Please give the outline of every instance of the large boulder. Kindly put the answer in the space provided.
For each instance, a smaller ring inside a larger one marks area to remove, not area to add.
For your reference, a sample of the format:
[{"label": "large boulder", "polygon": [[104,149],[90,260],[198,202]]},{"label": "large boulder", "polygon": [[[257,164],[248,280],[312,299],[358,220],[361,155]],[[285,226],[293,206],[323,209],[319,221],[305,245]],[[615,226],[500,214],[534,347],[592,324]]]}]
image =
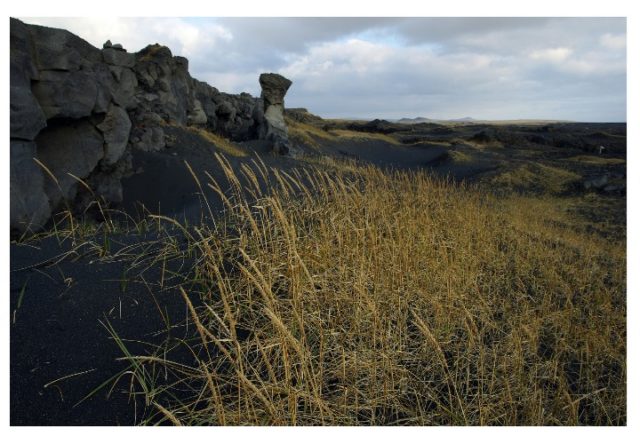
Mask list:
[{"label": "large boulder", "polygon": [[83,71],[66,72],[62,71],[41,71],[40,80],[34,83],[32,90],[42,109],[47,119],[60,118],[77,119],[91,115],[96,103],[98,89],[95,78],[91,72]]},{"label": "large boulder", "polygon": [[31,92],[30,88],[21,86],[10,86],[10,134],[11,138],[27,140],[33,140],[36,136],[46,125],[46,119],[44,114],[37,101]]},{"label": "large boulder", "polygon": [[166,144],[164,132],[163,128],[159,126],[155,126],[153,127],[137,128],[132,134],[136,135],[132,137],[131,141],[133,148],[145,152],[150,152],[159,151],[165,148]]},{"label": "large boulder", "polygon": [[264,102],[264,117],[266,124],[263,130],[263,137],[269,140],[273,141],[273,149],[279,154],[289,154],[288,133],[287,127],[284,118],[284,96],[293,82],[278,74],[270,73],[264,73],[260,75],[259,80],[262,90],[261,97]]},{"label": "large boulder", "polygon": [[130,68],[134,67],[135,63],[135,55],[127,52],[126,50],[112,47],[104,48],[102,52],[104,62],[111,65]]},{"label": "large boulder", "polygon": [[44,192],[44,179],[42,170],[34,160],[36,156],[36,144],[30,141],[16,140],[11,140],[10,147],[10,225],[11,229],[18,232],[33,231],[39,230],[51,216],[51,210],[48,197]]},{"label": "large boulder", "polygon": [[49,70],[60,71],[75,71],[85,68],[89,68],[96,63],[100,62],[102,58],[99,50],[86,41],[66,30],[34,25],[29,25],[29,30],[31,34],[35,56],[36,64],[39,71],[45,71]]},{"label": "large boulder", "polygon": [[207,116],[204,110],[200,101],[196,99],[193,106],[189,111],[187,118],[187,124],[192,125],[203,125],[207,123]]},{"label": "large boulder", "polygon": [[137,77],[138,89],[137,95],[141,97],[140,103],[144,108],[160,115],[167,121],[183,125],[187,124],[190,115],[201,122],[202,116],[195,107],[195,97],[193,85],[193,80],[187,71],[188,63],[183,57],[174,57],[168,47],[155,44],[146,47],[135,55],[136,61],[134,70]]},{"label": "large boulder", "polygon": [[[206,121],[203,125],[209,130],[213,132],[220,132],[219,118],[216,112],[217,110],[217,105],[216,101],[220,94],[218,90],[204,82],[194,79],[192,85],[194,93],[194,98],[199,104],[202,111],[205,115]],[[224,136],[228,137],[228,134]]]},{"label": "large boulder", "polygon": [[39,73],[35,64],[33,52],[33,46],[31,43],[31,36],[28,26],[17,20],[12,18],[10,21],[10,85],[30,88],[31,80],[39,78]]},{"label": "large boulder", "polygon": [[104,156],[103,161],[108,165],[115,164],[121,157],[124,152],[128,142],[131,126],[131,122],[127,113],[123,108],[112,104],[109,109],[102,123],[98,124],[97,127],[103,134],[104,138]]},{"label": "large boulder", "polygon": [[261,96],[265,102],[265,109],[272,105],[284,105],[284,98],[288,90],[292,83],[292,81],[278,74],[272,73],[262,73],[258,79],[262,89]]},{"label": "large boulder", "polygon": [[138,104],[138,101],[136,97],[136,90],[138,83],[135,73],[130,69],[117,66],[109,66],[109,70],[114,81],[111,87],[111,96],[114,103],[125,108],[127,110],[136,108]]},{"label": "large boulder", "polygon": [[225,120],[232,120],[235,118],[236,110],[231,104],[231,103],[227,101],[223,101],[218,104],[215,112],[218,117]]},{"label": "large boulder", "polygon": [[36,139],[37,147],[37,157],[51,172],[56,178],[57,182],[49,178],[45,179],[44,191],[48,196],[53,209],[59,206],[63,200],[72,201],[76,194],[78,182],[73,176],[82,179],[87,178],[104,156],[104,138],[88,120],[81,120],[70,124],[51,126],[42,131]]}]

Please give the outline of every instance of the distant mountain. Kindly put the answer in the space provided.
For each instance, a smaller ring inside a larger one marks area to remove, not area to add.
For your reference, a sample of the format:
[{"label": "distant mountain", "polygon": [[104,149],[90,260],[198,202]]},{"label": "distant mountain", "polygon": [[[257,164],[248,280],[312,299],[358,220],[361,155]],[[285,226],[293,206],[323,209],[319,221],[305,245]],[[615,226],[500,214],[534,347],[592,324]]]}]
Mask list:
[{"label": "distant mountain", "polygon": [[424,117],[417,117],[415,118],[402,118],[398,120],[396,120],[396,123],[405,124],[410,124],[425,123],[434,122],[435,120]]},{"label": "distant mountain", "polygon": [[413,124],[428,123],[444,125],[449,124],[463,124],[476,125],[480,124],[503,125],[536,125],[556,123],[570,123],[575,121],[566,120],[544,119],[512,119],[492,120],[476,119],[468,116],[463,118],[451,119],[433,119],[424,117],[408,118],[403,118],[394,120],[388,119],[391,122],[410,125]]},{"label": "distant mountain", "polygon": [[396,123],[405,124],[431,123],[452,122],[476,122],[476,119],[470,117],[466,117],[455,119],[434,119],[423,117],[418,117],[414,118],[402,118],[395,121]]}]

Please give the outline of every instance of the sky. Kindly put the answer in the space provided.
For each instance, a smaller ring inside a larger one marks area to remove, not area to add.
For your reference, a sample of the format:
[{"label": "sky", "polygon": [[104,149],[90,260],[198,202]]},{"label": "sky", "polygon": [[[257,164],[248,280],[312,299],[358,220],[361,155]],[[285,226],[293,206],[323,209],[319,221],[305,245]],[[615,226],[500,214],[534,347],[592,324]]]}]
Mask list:
[{"label": "sky", "polygon": [[188,57],[191,75],[229,93],[248,92],[255,96],[261,94],[257,76],[263,72],[277,72],[294,81],[285,99],[287,107],[303,107],[323,117],[380,118],[426,117],[440,119],[471,117],[478,119],[556,119],[582,121],[626,121],[626,18],[620,18],[296,18],[117,18],[103,17],[81,18],[19,18],[25,22],[68,29],[99,48],[108,39],[133,52],[155,42],[168,46],[174,54]]}]

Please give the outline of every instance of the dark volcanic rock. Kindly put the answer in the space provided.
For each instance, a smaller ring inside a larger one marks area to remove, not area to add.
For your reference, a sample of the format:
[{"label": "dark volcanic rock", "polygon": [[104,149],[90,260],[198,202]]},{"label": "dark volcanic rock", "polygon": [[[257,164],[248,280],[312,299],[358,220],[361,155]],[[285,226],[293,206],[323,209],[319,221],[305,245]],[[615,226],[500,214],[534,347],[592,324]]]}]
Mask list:
[{"label": "dark volcanic rock", "polygon": [[102,53],[104,62],[110,65],[132,68],[135,64],[135,55],[128,53],[123,49],[117,49],[112,47],[103,49]]},{"label": "dark volcanic rock", "polygon": [[12,140],[10,146],[10,162],[11,166],[10,173],[10,229],[20,232],[40,229],[50,216],[51,212],[48,198],[44,192],[44,178],[41,169],[33,160],[36,155],[36,144],[30,141]]},{"label": "dark volcanic rock", "polygon": [[92,72],[82,71],[67,72],[63,71],[41,71],[39,81],[35,82],[32,88],[34,95],[38,101],[47,119],[58,118],[64,118],[77,119],[90,116],[96,104],[98,89],[96,79]]},{"label": "dark volcanic rock", "polygon": [[[99,50],[84,40],[68,31],[59,29],[33,25],[27,25],[28,31],[31,35],[30,41],[34,50],[34,58],[38,71],[45,71],[49,70],[58,71],[77,71],[81,69],[87,69],[96,63],[100,62],[102,57]],[[11,19],[11,25],[13,28],[15,20]]]},{"label": "dark volcanic rock", "polygon": [[[119,179],[132,173],[129,161],[131,150],[156,151],[166,148],[165,125],[197,125],[235,141],[246,141],[260,138],[270,140],[278,152],[290,153],[284,116],[284,96],[292,81],[276,74],[265,74],[260,77],[264,97],[259,99],[245,93],[237,95],[226,94],[189,76],[187,58],[173,55],[169,48],[156,44],[148,46],[137,53],[129,53],[120,45],[107,41],[101,50],[65,30],[25,24],[11,18],[10,88],[12,156],[11,163],[12,226],[19,230],[40,225],[64,200],[71,201],[78,198],[76,182],[66,172],[71,173],[91,184],[98,196],[110,201],[123,200]],[[40,169],[27,161],[28,153],[36,153],[58,178],[62,192],[47,178],[43,180]],[[46,206],[41,196],[50,196]],[[30,218],[39,223],[30,224],[24,221]],[[17,141],[35,141],[35,145]],[[27,188],[23,182],[33,183]],[[34,197],[22,196],[28,192]]]},{"label": "dark volcanic rock", "polygon": [[473,135],[470,139],[471,141],[479,143],[488,143],[494,141],[498,140],[497,139],[493,133],[492,135],[489,131],[485,130],[483,130]]},{"label": "dark volcanic rock", "polygon": [[394,124],[385,120],[377,119],[369,122],[363,123],[351,123],[346,127],[351,130],[356,131],[375,133],[389,134],[394,132],[403,131],[407,128],[402,124]]},{"label": "dark volcanic rock", "polygon": [[484,143],[499,142],[507,144],[519,144],[523,143],[528,139],[517,133],[497,128],[490,128],[488,129],[483,129],[472,136],[469,140],[478,143]]},{"label": "dark volcanic rock", "polygon": [[286,124],[284,118],[284,96],[293,82],[278,74],[270,73],[262,73],[259,79],[262,90],[261,96],[264,101],[264,117],[266,124],[263,130],[265,139],[273,141],[274,145],[274,151],[279,154],[290,154],[290,147],[288,141],[288,133]]},{"label": "dark volcanic rock", "polygon": [[36,68],[31,39],[28,26],[17,20],[12,19],[10,25],[10,86],[30,87],[30,83],[32,79],[37,79],[39,75],[38,69]]},{"label": "dark volcanic rock", "polygon": [[45,116],[39,104],[31,92],[30,88],[19,86],[10,86],[10,134],[11,138],[27,140],[33,140],[38,133],[46,126],[46,121]]},{"label": "dark volcanic rock", "polygon": [[117,162],[123,154],[129,139],[129,135],[131,127],[131,122],[128,115],[124,109],[118,106],[112,104],[109,109],[103,122],[97,125],[97,128],[103,133],[105,145],[104,146],[104,157],[103,161],[107,164],[113,164]]},{"label": "dark volcanic rock", "polygon": [[325,121],[321,117],[311,113],[305,108],[285,108],[285,116],[297,122],[313,125],[319,127],[324,127]]},{"label": "dark volcanic rock", "polygon": [[115,66],[110,66],[108,67],[111,78],[106,78],[105,83],[111,86],[109,88],[113,102],[118,105],[123,107],[128,110],[137,108],[138,101],[135,96],[138,83],[137,77],[131,69]]},{"label": "dark volcanic rock", "polygon": [[36,139],[38,159],[50,170],[57,179],[57,183],[46,177],[44,190],[50,201],[53,210],[64,200],[72,200],[76,194],[78,182],[71,174],[81,179],[87,178],[104,156],[104,139],[98,130],[87,120],[81,120],[68,125],[51,126],[42,131]]},{"label": "dark volcanic rock", "polygon": [[259,80],[262,90],[261,96],[265,101],[265,109],[272,105],[284,105],[284,97],[292,83],[290,80],[278,74],[272,73],[264,73],[260,75]]}]

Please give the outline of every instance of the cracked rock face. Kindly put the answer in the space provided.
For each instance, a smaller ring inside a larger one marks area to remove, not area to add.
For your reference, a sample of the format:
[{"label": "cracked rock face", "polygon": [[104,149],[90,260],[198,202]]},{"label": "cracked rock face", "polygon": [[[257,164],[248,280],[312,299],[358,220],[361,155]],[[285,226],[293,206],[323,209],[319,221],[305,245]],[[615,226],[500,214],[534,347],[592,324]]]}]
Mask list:
[{"label": "cracked rock face", "polygon": [[51,170],[57,179],[57,183],[46,175],[44,190],[48,197],[52,208],[56,208],[65,200],[70,201],[75,197],[79,183],[73,176],[80,178],[87,178],[104,156],[104,138],[91,122],[87,120],[81,120],[71,125],[60,125],[50,126],[41,132],[36,139],[38,159]]},{"label": "cracked rock face", "polygon": [[10,220],[12,230],[23,232],[34,227],[42,226],[52,214],[48,198],[44,191],[44,177],[40,168],[33,160],[36,155],[36,143],[31,141],[12,139],[10,145],[10,160],[11,164],[10,173]]},{"label": "cracked rock face", "polygon": [[[91,198],[99,197],[109,202],[122,201],[122,178],[134,173],[131,164],[132,151],[146,152],[166,149],[165,125],[189,126],[195,125],[235,141],[266,139],[272,141],[276,152],[290,154],[284,115],[284,97],[292,82],[277,74],[261,74],[262,98],[255,98],[248,94],[227,94],[190,76],[187,58],[173,55],[169,48],[156,44],[150,45],[136,53],[129,53],[120,45],[107,41],[102,48],[97,48],[66,30],[26,24],[16,19],[10,19],[10,40],[11,180],[10,227],[14,232],[37,231],[62,207],[79,207],[86,201],[88,192],[70,173],[91,187]],[[59,180],[57,186],[48,173],[33,160],[35,156]]]},{"label": "cracked rock face", "polygon": [[[39,230],[64,203],[72,203],[78,193],[78,179],[87,180],[94,174],[119,162],[128,143],[131,124],[126,110],[117,105],[134,106],[133,95],[135,74],[130,68],[135,57],[122,49],[107,48],[101,51],[68,31],[39,26],[28,25],[11,18],[10,27],[11,78],[10,83],[11,134],[10,181],[11,198],[10,207],[10,224],[12,231],[22,232]],[[33,158],[49,168],[47,173]],[[55,175],[57,182],[52,180],[49,174]]]},{"label": "cracked rock face", "polygon": [[84,71],[41,71],[39,79],[32,88],[33,93],[48,120],[54,118],[60,118],[77,119],[91,115],[95,105],[98,92],[98,88],[95,77],[92,73]]},{"label": "cracked rock face", "polygon": [[36,99],[33,95],[30,88],[18,86],[10,86],[10,135],[12,139],[33,140],[38,133],[46,126],[46,118]]},{"label": "cracked rock face", "polygon": [[97,127],[102,133],[104,138],[104,156],[103,161],[108,165],[114,165],[122,156],[128,143],[131,126],[131,122],[127,113],[124,109],[118,106],[111,104],[107,113],[102,123],[98,124]]}]

